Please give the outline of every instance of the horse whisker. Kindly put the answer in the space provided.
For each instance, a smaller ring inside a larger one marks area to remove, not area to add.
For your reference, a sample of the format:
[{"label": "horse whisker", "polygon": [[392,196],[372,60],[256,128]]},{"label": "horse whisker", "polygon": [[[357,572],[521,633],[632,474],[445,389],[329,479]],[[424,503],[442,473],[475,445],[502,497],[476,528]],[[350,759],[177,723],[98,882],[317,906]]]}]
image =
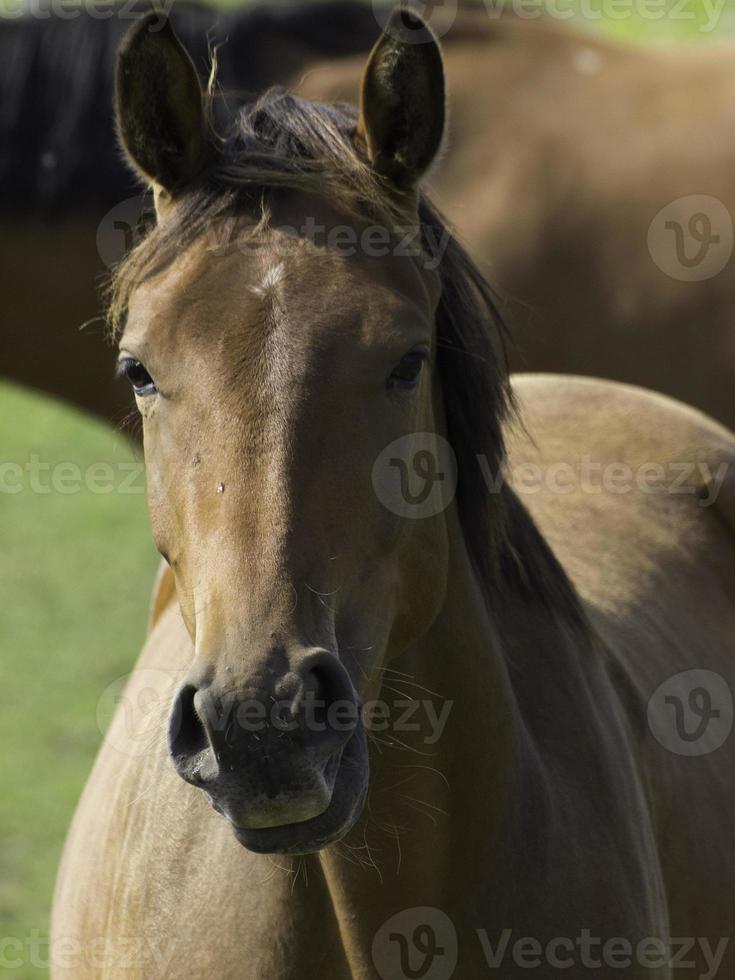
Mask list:
[{"label": "horse whisker", "polygon": [[426,802],[428,801],[419,800],[404,794],[396,794],[404,798],[422,806],[425,806],[445,816],[449,816],[448,815],[447,811],[433,804]]},{"label": "horse whisker", "polygon": [[450,788],[450,784],[448,778],[439,770],[434,767],[416,764],[398,764],[393,767],[396,768],[411,768],[425,770],[434,773],[440,777],[440,778],[445,784],[448,789]]}]

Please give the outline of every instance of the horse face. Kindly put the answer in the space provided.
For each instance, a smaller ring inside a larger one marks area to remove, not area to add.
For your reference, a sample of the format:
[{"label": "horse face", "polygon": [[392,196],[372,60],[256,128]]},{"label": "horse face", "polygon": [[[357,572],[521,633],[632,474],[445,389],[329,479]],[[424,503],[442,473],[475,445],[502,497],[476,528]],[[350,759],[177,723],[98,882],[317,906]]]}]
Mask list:
[{"label": "horse face", "polygon": [[[182,778],[205,791],[244,845],[256,851],[301,853],[321,848],[345,834],[360,814],[368,783],[368,760],[360,703],[380,692],[382,663],[404,650],[428,628],[441,606],[445,589],[447,535],[441,507],[414,519],[376,490],[389,446],[442,428],[441,406],[433,379],[432,354],[438,283],[415,258],[364,249],[365,230],[313,197],[290,191],[274,195],[267,220],[214,223],[166,267],[133,290],[120,349],[121,366],[133,384],[143,422],[151,520],[156,544],[173,569],[181,611],[195,646],[195,660],[172,708],[169,747]],[[361,139],[406,202],[429,149],[397,146],[378,90],[363,108]],[[168,151],[157,191],[162,224],[176,220],[181,168],[200,168],[207,153],[194,145],[201,128],[195,112],[179,108],[165,118],[193,120],[194,133],[177,163]],[[119,95],[120,131],[140,132],[127,117],[136,108]],[[165,78],[176,77],[171,34],[160,40],[167,62]],[[376,67],[387,56],[379,44],[368,68],[365,87],[370,91]],[[155,152],[147,145],[140,164],[157,179]],[[415,172],[404,172],[397,161],[409,161]],[[348,231],[352,247],[337,249]]]}]

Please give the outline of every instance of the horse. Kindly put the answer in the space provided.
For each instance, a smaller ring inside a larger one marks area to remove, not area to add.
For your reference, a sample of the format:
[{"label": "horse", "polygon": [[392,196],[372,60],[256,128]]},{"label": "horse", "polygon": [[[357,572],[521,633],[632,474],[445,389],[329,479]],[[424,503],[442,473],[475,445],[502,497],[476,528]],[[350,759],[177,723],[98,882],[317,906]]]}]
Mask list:
[{"label": "horse", "polygon": [[52,978],[189,977],[267,980],[525,977],[534,965],[547,977],[584,975],[672,980],[683,959],[700,978],[733,975],[733,855],[731,836],[735,606],[735,435],[701,413],[656,393],[608,381],[549,375],[508,376],[501,323],[491,289],[422,189],[445,130],[445,85],[440,43],[416,13],[399,6],[365,63],[359,114],[272,89],[243,110],[230,132],[217,131],[194,66],[169,24],[153,31],[156,14],[133,26],[119,53],[115,101],[118,132],[132,167],[154,191],[158,221],[115,273],[109,319],[142,418],[152,533],[162,559],[145,646],[118,705],[69,831],[55,893],[51,946]]},{"label": "horse", "polygon": [[[446,50],[451,106],[451,152],[438,165],[429,185],[432,195],[505,300],[504,313],[516,339],[510,362],[515,369],[592,375],[637,384],[674,396],[735,427],[735,403],[731,396],[735,356],[732,321],[735,304],[735,276],[732,255],[735,194],[730,176],[735,150],[735,51],[731,43],[658,48],[620,43],[549,20],[473,15],[458,18]],[[323,101],[354,101],[358,95],[363,59],[354,55],[310,67],[297,89],[305,97]]]},{"label": "horse", "polygon": [[[148,9],[135,0],[99,10],[84,6],[60,16],[51,8],[38,15],[0,20],[0,205],[3,227],[0,261],[4,276],[4,315],[0,341],[0,361],[4,378],[44,391],[118,426],[130,412],[127,389],[109,383],[114,369],[114,348],[103,343],[100,286],[108,269],[144,231],[150,208],[118,154],[109,115],[116,50],[131,18]],[[218,51],[219,81],[233,99],[244,99],[270,85],[286,82],[316,59],[367,51],[379,34],[379,24],[371,8],[354,0],[330,0],[318,3],[257,4],[244,9],[221,13],[199,3],[176,3],[171,16],[199,66],[205,66],[213,49]]]}]

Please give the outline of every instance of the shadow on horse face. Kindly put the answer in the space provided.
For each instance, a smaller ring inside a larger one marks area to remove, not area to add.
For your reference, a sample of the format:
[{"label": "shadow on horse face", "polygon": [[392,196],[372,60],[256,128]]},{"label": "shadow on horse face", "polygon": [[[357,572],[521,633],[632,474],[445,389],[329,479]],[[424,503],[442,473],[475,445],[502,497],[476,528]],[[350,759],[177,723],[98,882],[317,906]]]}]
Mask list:
[{"label": "shadow on horse face", "polygon": [[[181,611],[195,647],[195,661],[173,704],[169,730],[170,754],[181,778],[204,791],[216,809],[229,819],[240,842],[254,851],[300,853],[318,850],[346,834],[361,813],[368,786],[368,752],[360,704],[381,691],[381,665],[421,636],[441,608],[446,585],[447,537],[443,510],[415,521],[379,499],[373,484],[375,462],[394,441],[443,430],[443,412],[431,362],[439,281],[416,256],[334,247],[341,232],[362,243],[367,226],[308,192],[273,190],[254,212],[239,208],[209,222],[159,268],[131,289],[120,347],[121,366],[133,384],[143,422],[151,520],[157,546],[173,568]],[[213,156],[194,70],[169,27],[153,33],[144,19],[122,46],[118,76],[118,122],[124,145],[156,190],[160,235],[181,221],[190,190],[204,182]],[[443,126],[443,83],[437,45],[420,22],[404,12],[377,46],[369,61],[358,138],[366,149],[366,166],[391,185],[403,211],[415,223],[416,183],[437,150]],[[405,112],[424,99],[422,126],[406,126]],[[425,31],[423,44],[409,43],[400,32]]]}]

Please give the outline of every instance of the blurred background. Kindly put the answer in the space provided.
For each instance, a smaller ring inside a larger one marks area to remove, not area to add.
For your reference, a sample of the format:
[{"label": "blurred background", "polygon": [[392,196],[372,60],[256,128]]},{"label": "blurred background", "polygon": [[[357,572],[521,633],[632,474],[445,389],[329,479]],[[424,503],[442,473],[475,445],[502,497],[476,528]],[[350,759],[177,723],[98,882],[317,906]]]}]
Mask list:
[{"label": "blurred background", "polygon": [[[144,478],[135,432],[124,422],[130,407],[126,387],[112,378],[113,357],[99,313],[98,289],[106,271],[141,230],[146,205],[117,161],[109,110],[113,52],[127,23],[86,17],[73,21],[74,4],[0,0],[0,202],[3,224],[0,264],[0,597],[0,739],[2,767],[0,794],[0,971],[23,980],[47,975],[45,938],[54,879],[65,832],[101,738],[105,720],[99,708],[104,693],[131,669],[145,635],[148,604],[157,558],[148,535]],[[224,0],[219,11],[187,5],[179,31],[203,60],[208,30],[242,48],[239,74],[224,65],[224,83],[249,91],[299,75],[311,61],[366,51],[377,32],[382,7],[338,1],[247,6]],[[717,46],[735,39],[734,0],[640,0],[559,0],[554,10],[573,14],[573,28],[648,46]]]}]

